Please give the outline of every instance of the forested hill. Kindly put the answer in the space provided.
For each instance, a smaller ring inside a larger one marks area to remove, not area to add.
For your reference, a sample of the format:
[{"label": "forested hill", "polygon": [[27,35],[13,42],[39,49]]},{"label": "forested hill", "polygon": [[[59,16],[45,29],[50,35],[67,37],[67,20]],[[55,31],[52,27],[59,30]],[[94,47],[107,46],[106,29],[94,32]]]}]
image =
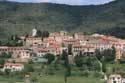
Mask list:
[{"label": "forested hill", "polygon": [[[9,35],[12,34],[16,34],[21,35],[29,33],[30,30],[35,27],[42,30],[42,31],[46,30],[51,31],[56,31],[65,30],[73,32],[80,31],[84,32],[89,33],[99,32],[107,34],[116,35],[116,33],[119,37],[118,33],[122,34],[122,37],[125,37],[125,33],[124,34],[123,30],[125,31],[125,0],[117,0],[107,4],[94,6],[95,5],[83,6],[71,6],[58,4],[44,3],[21,3],[11,2],[1,1],[0,4],[0,36],[1,38],[5,38]],[[117,29],[120,29],[123,33],[117,32],[116,28]],[[107,31],[109,30],[110,32]]]}]

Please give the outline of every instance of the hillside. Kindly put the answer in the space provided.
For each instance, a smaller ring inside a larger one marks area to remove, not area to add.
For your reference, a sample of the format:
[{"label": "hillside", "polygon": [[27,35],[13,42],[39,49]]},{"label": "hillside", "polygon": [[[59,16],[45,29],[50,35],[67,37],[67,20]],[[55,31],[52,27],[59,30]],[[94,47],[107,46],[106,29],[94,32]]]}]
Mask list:
[{"label": "hillside", "polygon": [[[30,30],[35,27],[43,31],[44,30],[53,31],[66,30],[71,32],[75,32],[80,31],[88,33],[100,32],[101,33],[109,34],[111,33],[107,30],[112,31],[114,28],[119,27],[125,28],[125,0],[117,0],[107,4],[94,6],[95,5],[85,6],[71,6],[58,4],[44,3],[20,3],[5,2],[1,1],[0,4],[0,36],[1,38],[5,38],[9,36],[10,34],[14,34],[23,35],[29,33]],[[122,33],[123,37],[125,36],[125,33]],[[113,35],[117,34],[117,32],[114,34],[114,33],[110,35]]]}]

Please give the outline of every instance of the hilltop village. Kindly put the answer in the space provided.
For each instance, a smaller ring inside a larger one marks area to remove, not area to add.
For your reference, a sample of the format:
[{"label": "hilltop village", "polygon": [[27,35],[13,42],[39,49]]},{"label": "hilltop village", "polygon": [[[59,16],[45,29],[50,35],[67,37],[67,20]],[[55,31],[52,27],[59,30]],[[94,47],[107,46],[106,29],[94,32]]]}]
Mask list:
[{"label": "hilltop village", "polygon": [[[63,50],[68,50],[69,46],[70,48],[71,54],[68,56],[72,56],[74,57],[80,53],[87,55],[87,54],[92,55],[96,52],[96,50],[102,51],[108,49],[112,49],[112,47],[114,47],[116,52],[115,57],[116,60],[121,60],[123,56],[123,53],[125,49],[125,41],[124,39],[120,39],[113,36],[107,36],[98,34],[88,35],[83,35],[85,34],[81,32],[75,33],[73,34],[75,35],[69,35],[69,33],[65,31],[55,32],[49,33],[49,36],[46,38],[36,37],[37,33],[37,30],[33,28],[32,33],[30,36],[21,36],[19,40],[19,42],[22,41],[23,43],[23,45],[21,46],[0,46],[0,54],[5,53],[11,53],[12,57],[7,60],[7,62],[12,62],[14,61],[16,63],[5,63],[5,66],[11,66],[9,65],[16,66],[20,66],[19,70],[23,69],[23,64],[20,64],[18,63],[27,62],[32,59],[34,62],[37,57],[37,59],[42,57],[44,55],[48,53],[52,54],[56,56],[60,56],[62,54]],[[35,54],[35,58],[34,60],[34,55],[32,54]],[[42,60],[45,61],[47,60]],[[19,64],[16,64],[17,63]]]},{"label": "hilltop village", "polygon": [[[89,72],[93,71],[95,72],[94,76],[99,73],[102,73],[99,76],[103,75],[103,77],[107,82],[107,76],[109,76],[109,78],[108,83],[115,83],[113,82],[117,80],[117,75],[118,77],[120,73],[116,71],[123,71],[119,68],[121,67],[114,66],[111,68],[109,70],[106,64],[117,64],[117,61],[121,61],[124,57],[125,47],[125,41],[124,39],[120,39],[113,36],[99,35],[101,34],[85,35],[85,34],[81,32],[75,33],[72,35],[69,33],[65,31],[55,32],[41,32],[36,29],[33,29],[29,35],[16,37],[17,36],[12,36],[12,38],[5,44],[1,44],[0,49],[0,67],[1,72],[19,72],[24,71],[18,75],[23,75],[23,76],[29,72],[34,72],[38,71],[41,73],[44,69],[44,73],[48,72],[49,69],[45,69],[47,68],[45,67],[50,65],[50,70],[52,74],[54,70],[55,71],[62,71],[64,67],[70,75],[72,71],[79,73],[77,72],[83,72],[79,74],[88,76]],[[79,71],[72,69],[75,67],[78,67]],[[57,64],[62,65],[63,63],[63,66],[59,66],[59,70]],[[51,63],[52,64],[56,65],[51,67]],[[121,75],[119,76],[121,76],[119,80],[122,81]],[[111,75],[115,72],[117,74],[113,75]],[[41,63],[36,65],[34,63]],[[38,66],[42,64],[43,62],[43,66]],[[112,79],[116,77],[116,80]],[[52,72],[52,68],[54,67],[53,71]],[[123,64],[119,64],[119,66],[121,65]],[[42,74],[37,74],[40,75]]]}]

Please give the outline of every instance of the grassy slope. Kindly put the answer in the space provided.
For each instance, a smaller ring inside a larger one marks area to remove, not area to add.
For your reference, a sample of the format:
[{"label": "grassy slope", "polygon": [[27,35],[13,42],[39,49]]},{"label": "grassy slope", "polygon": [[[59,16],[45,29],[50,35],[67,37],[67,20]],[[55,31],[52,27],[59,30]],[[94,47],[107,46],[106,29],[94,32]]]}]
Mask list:
[{"label": "grassy slope", "polygon": [[[87,77],[89,78],[85,77],[69,77],[67,83],[103,83],[100,79],[96,78]],[[47,76],[40,78],[40,79],[39,83],[66,83],[64,81],[64,77],[60,76]],[[48,79],[49,79],[49,80],[48,81]],[[91,80],[90,81],[90,79],[91,79]]]},{"label": "grassy slope", "polygon": [[45,3],[36,4],[26,3],[28,4],[20,3],[1,2],[0,3],[0,37],[4,38],[11,34],[17,34],[21,35],[29,33],[29,29],[30,30],[35,27],[39,28],[37,29],[53,31],[66,30],[73,32],[80,31],[91,33],[102,30],[113,28],[118,25],[123,24],[125,23],[125,9],[124,4],[125,6],[125,0],[118,0],[108,4],[96,6],[72,6],[55,4]]}]

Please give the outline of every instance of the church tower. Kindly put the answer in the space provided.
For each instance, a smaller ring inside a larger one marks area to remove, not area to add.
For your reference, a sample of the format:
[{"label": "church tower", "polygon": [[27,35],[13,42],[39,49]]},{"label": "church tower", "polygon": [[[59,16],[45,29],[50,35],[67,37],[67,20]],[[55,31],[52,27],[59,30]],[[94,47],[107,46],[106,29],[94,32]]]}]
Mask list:
[{"label": "church tower", "polygon": [[37,29],[35,28],[33,29],[32,30],[32,37],[35,37],[37,34]]}]

